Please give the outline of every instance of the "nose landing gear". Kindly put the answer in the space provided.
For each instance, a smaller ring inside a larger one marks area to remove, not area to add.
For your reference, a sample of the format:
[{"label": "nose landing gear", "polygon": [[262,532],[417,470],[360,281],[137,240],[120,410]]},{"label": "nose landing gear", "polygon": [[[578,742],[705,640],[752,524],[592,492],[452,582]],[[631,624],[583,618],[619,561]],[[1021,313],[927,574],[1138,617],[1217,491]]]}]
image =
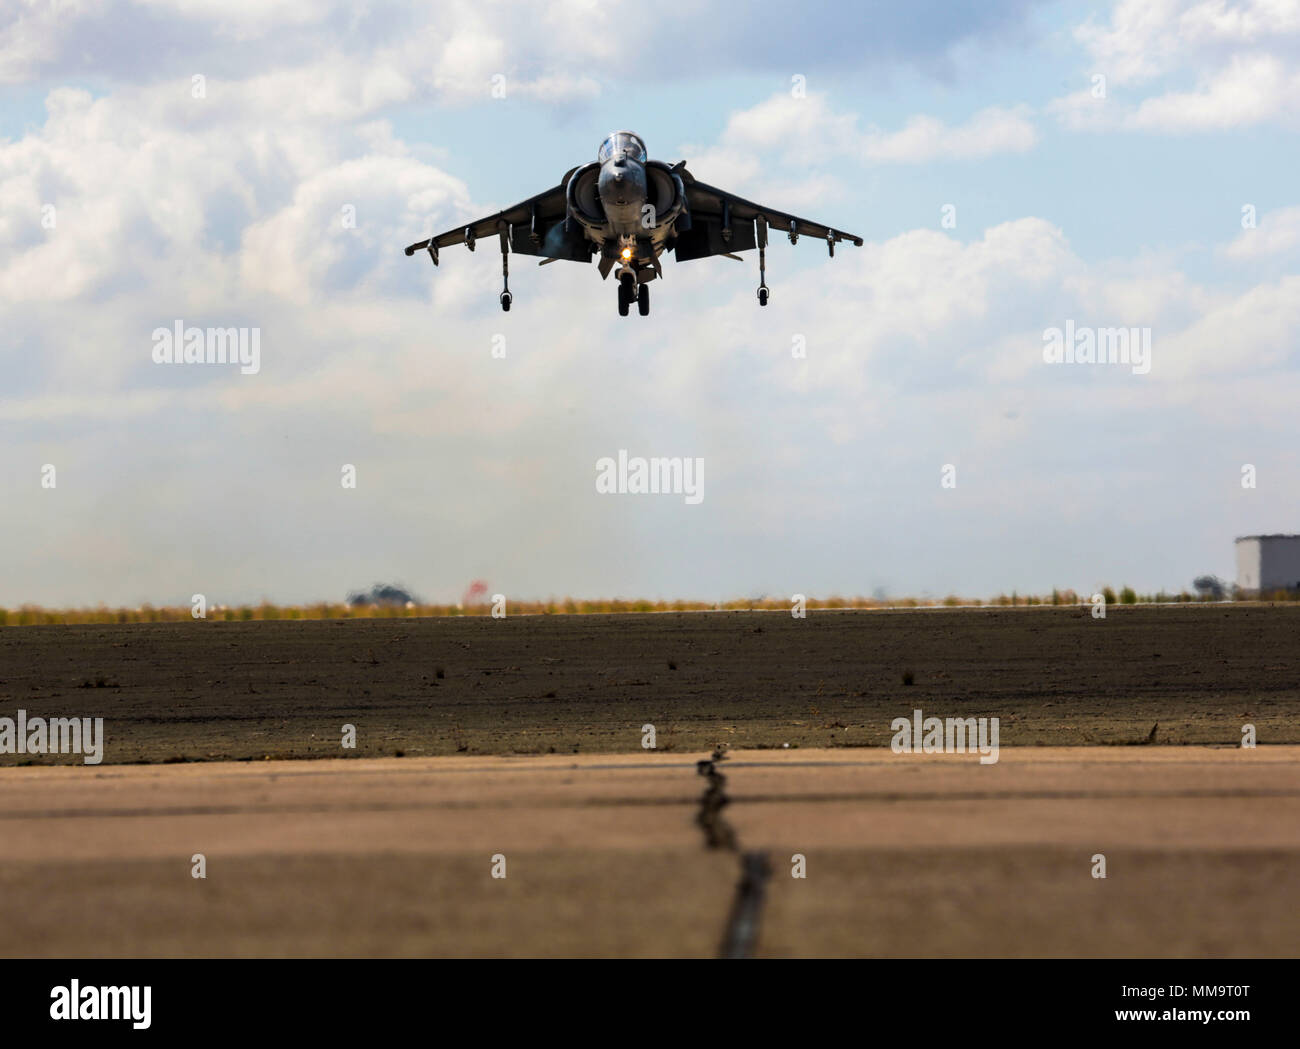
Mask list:
[{"label": "nose landing gear", "polygon": [[632,273],[626,273],[620,279],[618,289],[618,307],[620,316],[628,316],[633,302],[637,304],[638,312],[641,316],[647,316],[649,312],[649,294],[648,285],[644,283],[638,284]]}]

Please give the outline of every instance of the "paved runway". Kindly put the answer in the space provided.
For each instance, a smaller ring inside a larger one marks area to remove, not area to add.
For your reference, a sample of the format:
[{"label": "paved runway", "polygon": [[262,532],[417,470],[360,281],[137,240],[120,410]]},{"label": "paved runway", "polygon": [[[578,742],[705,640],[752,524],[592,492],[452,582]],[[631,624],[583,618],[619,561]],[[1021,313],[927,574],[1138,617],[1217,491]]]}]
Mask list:
[{"label": "paved runway", "polygon": [[[374,759],[0,769],[0,956],[711,956],[717,952],[739,872],[737,855],[707,848],[695,819],[706,784],[690,755],[637,755]],[[887,748],[734,752],[721,765],[730,802],[723,810],[745,850],[766,849],[773,864],[758,946],[760,956],[1247,956],[1300,954],[1300,747],[1237,748],[1157,747],[1003,749],[995,766],[961,755],[893,755]],[[206,879],[191,877],[196,853],[206,859]],[[794,855],[802,855],[806,878],[791,877]],[[1105,855],[1106,879],[1093,878],[1097,855]]]}]

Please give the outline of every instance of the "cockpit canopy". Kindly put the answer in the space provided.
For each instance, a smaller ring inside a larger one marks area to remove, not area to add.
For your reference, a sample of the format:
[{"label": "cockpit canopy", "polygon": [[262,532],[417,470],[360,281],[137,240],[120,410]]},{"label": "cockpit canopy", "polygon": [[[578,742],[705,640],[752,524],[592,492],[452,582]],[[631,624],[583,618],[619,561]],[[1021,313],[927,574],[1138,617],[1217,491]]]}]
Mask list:
[{"label": "cockpit canopy", "polygon": [[612,157],[622,153],[632,160],[645,164],[647,157],[646,147],[640,137],[633,133],[625,131],[621,131],[611,134],[602,144],[598,153],[598,161],[603,164]]}]

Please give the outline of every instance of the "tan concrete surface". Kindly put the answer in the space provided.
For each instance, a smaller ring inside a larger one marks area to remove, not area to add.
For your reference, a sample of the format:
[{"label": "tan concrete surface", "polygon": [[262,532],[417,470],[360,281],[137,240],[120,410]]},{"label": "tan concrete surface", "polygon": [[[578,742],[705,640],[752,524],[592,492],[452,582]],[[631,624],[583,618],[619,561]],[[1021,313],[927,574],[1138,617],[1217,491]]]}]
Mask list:
[{"label": "tan concrete surface", "polygon": [[[625,755],[371,759],[143,766],[0,769],[0,956],[711,956],[718,948],[736,879],[736,857],[706,850],[694,819],[705,784],[691,755],[642,753]],[[997,765],[980,765],[975,756],[895,755],[883,748],[734,752],[722,765],[731,802],[724,811],[745,849],[767,849],[774,864],[758,953],[769,956],[1297,955],[1300,947],[1300,748],[1123,747],[1119,748],[1003,748]],[[507,878],[490,877],[493,854],[506,855]],[[206,856],[207,879],[191,878],[193,854]],[[805,856],[807,878],[790,878],[792,855]],[[1093,855],[1106,855],[1107,879],[1092,878]]]}]

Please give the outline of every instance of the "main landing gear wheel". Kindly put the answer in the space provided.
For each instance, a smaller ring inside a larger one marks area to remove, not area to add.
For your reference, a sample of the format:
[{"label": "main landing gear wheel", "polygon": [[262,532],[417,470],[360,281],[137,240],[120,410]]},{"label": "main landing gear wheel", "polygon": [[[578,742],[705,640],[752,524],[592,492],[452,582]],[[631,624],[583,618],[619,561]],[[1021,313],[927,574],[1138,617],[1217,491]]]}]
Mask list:
[{"label": "main landing gear wheel", "polygon": [[769,289],[765,287],[760,287],[757,292],[758,300],[760,306],[766,306],[768,302]]},{"label": "main landing gear wheel", "polygon": [[637,298],[639,315],[643,316],[647,316],[649,312],[649,299],[648,284],[640,285]]},{"label": "main landing gear wheel", "polygon": [[511,293],[507,291],[503,291],[500,296],[500,302],[503,311],[509,311],[512,303],[512,297]]},{"label": "main landing gear wheel", "polygon": [[626,276],[620,279],[618,290],[618,307],[620,316],[628,316],[631,303],[636,298],[635,283],[631,276]]}]

